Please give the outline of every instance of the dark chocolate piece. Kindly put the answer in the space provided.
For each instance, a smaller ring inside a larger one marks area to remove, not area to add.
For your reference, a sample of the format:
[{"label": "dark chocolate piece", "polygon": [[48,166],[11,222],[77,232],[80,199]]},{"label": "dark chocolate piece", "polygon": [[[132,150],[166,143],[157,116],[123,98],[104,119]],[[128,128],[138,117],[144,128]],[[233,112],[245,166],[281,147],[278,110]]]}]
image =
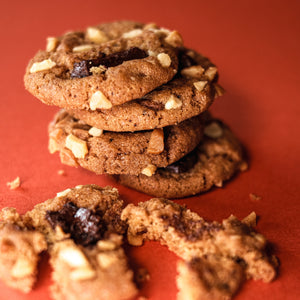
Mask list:
[{"label": "dark chocolate piece", "polygon": [[197,63],[193,58],[188,55],[187,54],[187,49],[183,48],[181,48],[180,47],[178,56],[179,58],[179,65],[178,70],[179,70],[178,74],[182,69],[187,68],[196,65],[197,65]]},{"label": "dark chocolate piece", "polygon": [[70,233],[75,242],[84,246],[92,245],[102,238],[106,229],[106,225],[101,216],[99,212],[93,212],[92,210],[85,208],[78,208],[75,204],[71,202],[67,202],[60,211],[46,211],[46,218],[49,223],[54,230],[56,226],[60,226],[65,233]]},{"label": "dark chocolate piece", "polygon": [[182,215],[183,210],[181,210],[179,214],[175,214],[171,217],[168,215],[162,215],[160,216],[163,220],[167,222],[169,226],[173,227],[184,236],[187,240],[191,241],[195,241],[199,239],[204,235],[209,235],[215,231],[219,231],[222,227],[222,225],[217,222],[207,222],[203,220],[200,220],[196,221],[183,218]]},{"label": "dark chocolate piece", "polygon": [[106,68],[118,66],[119,65],[126,61],[137,59],[141,59],[146,57],[149,55],[145,51],[136,47],[129,48],[130,49],[110,54],[111,55],[106,55],[100,51],[98,59],[86,60],[74,63],[74,68],[71,72],[71,78],[82,78],[91,75],[90,68],[100,66],[105,66]]},{"label": "dark chocolate piece", "polygon": [[166,170],[170,172],[178,174],[186,172],[194,166],[198,159],[197,153],[196,151],[192,151],[181,159],[174,163],[167,166],[165,169]]}]

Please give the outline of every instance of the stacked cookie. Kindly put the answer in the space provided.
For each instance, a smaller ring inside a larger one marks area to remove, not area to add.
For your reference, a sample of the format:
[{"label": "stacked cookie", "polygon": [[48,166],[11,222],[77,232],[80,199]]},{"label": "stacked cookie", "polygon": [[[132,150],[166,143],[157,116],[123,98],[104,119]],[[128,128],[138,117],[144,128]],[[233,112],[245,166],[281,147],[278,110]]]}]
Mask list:
[{"label": "stacked cookie", "polygon": [[208,190],[214,185],[221,186],[223,181],[228,179],[243,165],[241,145],[228,128],[221,122],[212,118],[206,111],[216,97],[222,95],[222,89],[217,83],[218,78],[217,69],[208,59],[195,51],[184,47],[180,34],[176,31],[170,31],[152,24],[142,24],[134,22],[124,21],[103,24],[88,28],[83,32],[70,32],[58,38],[48,38],[46,50],[38,52],[29,64],[25,76],[25,87],[43,103],[60,106],[63,110],[59,111],[49,126],[49,149],[51,153],[59,151],[62,163],[76,167],[81,166],[98,174],[111,174],[119,183],[156,196],[172,198],[184,197]]}]

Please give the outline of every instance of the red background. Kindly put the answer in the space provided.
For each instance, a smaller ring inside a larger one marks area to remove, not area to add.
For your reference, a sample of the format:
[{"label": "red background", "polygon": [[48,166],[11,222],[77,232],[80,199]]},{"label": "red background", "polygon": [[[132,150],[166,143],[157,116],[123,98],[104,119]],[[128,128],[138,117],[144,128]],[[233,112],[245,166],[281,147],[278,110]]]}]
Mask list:
[{"label": "red background", "polygon": [[[181,32],[187,46],[192,47],[210,57],[219,67],[220,81],[228,93],[214,103],[212,111],[228,123],[246,147],[250,162],[250,170],[237,176],[222,188],[215,189],[200,196],[178,200],[208,219],[221,221],[232,213],[241,218],[254,210],[261,217],[257,228],[274,244],[275,252],[282,261],[278,278],[270,284],[248,281],[234,299],[300,299],[299,242],[299,120],[300,61],[299,57],[300,1],[215,1],[190,0],[180,1],[98,1],[94,0],[76,1],[65,0],[39,1],[12,1],[1,2],[0,19],[1,52],[0,59],[1,114],[0,123],[0,208],[11,205],[23,213],[35,204],[55,196],[56,192],[80,184],[96,183],[102,186],[109,185],[118,187],[122,197],[127,203],[147,200],[151,197],[120,186],[104,176],[97,176],[83,169],[76,169],[61,165],[58,156],[49,154],[47,148],[47,126],[57,109],[42,104],[23,88],[23,75],[27,63],[37,50],[45,47],[46,37],[58,35],[71,29],[82,29],[89,25],[120,19],[127,19],[156,23]],[[157,243],[149,242],[143,247],[130,250],[130,255],[138,265],[148,268],[151,278],[140,294],[152,300],[175,299],[176,293],[175,279],[177,257]],[[41,274],[35,290],[30,294],[25,296],[0,284],[0,299],[49,299],[48,287],[51,281],[47,260],[42,261]],[[11,191],[5,184],[19,175],[22,182],[21,188]],[[258,201],[250,201],[249,192],[263,197]],[[59,169],[65,170],[65,177],[57,174]]]}]

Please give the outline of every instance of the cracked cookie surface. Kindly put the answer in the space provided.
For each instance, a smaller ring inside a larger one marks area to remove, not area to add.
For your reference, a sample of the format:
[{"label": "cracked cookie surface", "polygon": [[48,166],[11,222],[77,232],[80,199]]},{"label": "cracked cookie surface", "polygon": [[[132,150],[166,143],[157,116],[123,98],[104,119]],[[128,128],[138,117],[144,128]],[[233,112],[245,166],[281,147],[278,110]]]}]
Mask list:
[{"label": "cracked cookie surface", "polygon": [[72,117],[64,111],[60,111],[56,116],[54,120],[49,127],[49,149],[51,153],[59,150],[62,163],[74,166],[80,166],[90,170],[98,174],[108,173],[109,174],[132,174],[137,175],[149,171],[151,175],[158,167],[165,167],[176,161],[195,148],[201,139],[203,130],[202,117],[198,116],[187,120],[177,125],[149,131],[131,132],[113,132],[100,130]]},{"label": "cracked cookie surface", "polygon": [[24,79],[26,89],[36,97],[46,104],[59,106],[63,108],[84,109],[94,110],[99,108],[106,109],[143,96],[158,86],[167,82],[173,78],[178,68],[177,47],[182,45],[182,40],[179,34],[175,31],[160,28],[155,25],[126,21],[101,24],[93,27],[89,27],[84,31],[77,31],[69,32],[60,37],[49,37],[46,50],[38,52],[28,65]]}]

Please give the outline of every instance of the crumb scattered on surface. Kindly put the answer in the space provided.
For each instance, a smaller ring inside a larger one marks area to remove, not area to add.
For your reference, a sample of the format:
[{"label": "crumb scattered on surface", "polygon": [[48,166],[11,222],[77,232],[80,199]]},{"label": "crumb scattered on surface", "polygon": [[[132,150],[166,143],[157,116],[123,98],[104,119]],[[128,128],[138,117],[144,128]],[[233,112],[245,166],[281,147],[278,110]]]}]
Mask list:
[{"label": "crumb scattered on surface", "polygon": [[247,162],[245,161],[243,161],[240,166],[240,171],[244,171],[248,170],[249,167]]},{"label": "crumb scattered on surface", "polygon": [[259,201],[263,198],[262,197],[257,195],[253,193],[251,193],[250,192],[249,197],[251,201],[256,201],[254,202]]},{"label": "crumb scattered on surface", "polygon": [[21,184],[20,177],[16,177],[14,180],[6,183],[8,187],[12,190],[16,189],[21,186]]},{"label": "crumb scattered on surface", "polygon": [[135,276],[135,280],[138,285],[139,286],[140,286],[147,281],[149,281],[150,277],[150,275],[147,269],[145,268],[139,268],[136,272]]},{"label": "crumb scattered on surface", "polygon": [[59,171],[58,169],[58,173],[57,171],[58,175],[64,176],[62,175],[65,175],[65,171],[61,169]]}]

